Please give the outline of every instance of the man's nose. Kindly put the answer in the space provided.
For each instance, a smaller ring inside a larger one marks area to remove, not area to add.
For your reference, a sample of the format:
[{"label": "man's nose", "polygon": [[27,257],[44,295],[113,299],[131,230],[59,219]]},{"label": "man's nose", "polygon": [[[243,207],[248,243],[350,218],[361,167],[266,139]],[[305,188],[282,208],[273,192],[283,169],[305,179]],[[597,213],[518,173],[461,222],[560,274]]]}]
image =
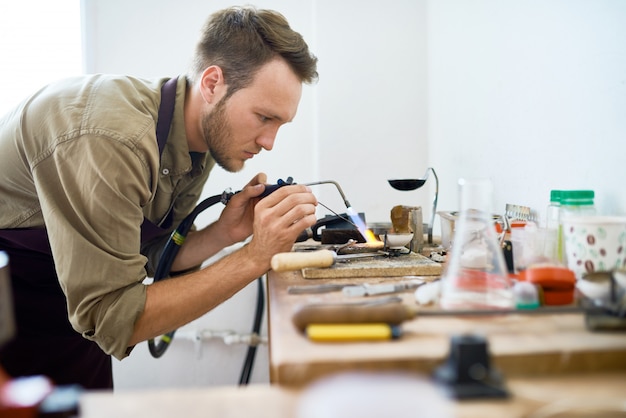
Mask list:
[{"label": "man's nose", "polygon": [[261,134],[257,140],[257,142],[264,150],[271,151],[273,148],[277,134],[278,128],[273,129],[269,129],[265,131]]}]

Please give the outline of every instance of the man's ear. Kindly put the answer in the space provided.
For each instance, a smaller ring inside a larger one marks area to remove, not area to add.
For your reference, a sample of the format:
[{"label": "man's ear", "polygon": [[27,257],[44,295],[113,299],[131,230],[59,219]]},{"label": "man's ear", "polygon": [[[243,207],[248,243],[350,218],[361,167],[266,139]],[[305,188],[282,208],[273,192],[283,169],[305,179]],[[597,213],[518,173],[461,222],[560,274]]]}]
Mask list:
[{"label": "man's ear", "polygon": [[200,84],[200,89],[203,99],[208,103],[213,103],[221,98],[225,87],[224,79],[222,69],[218,66],[214,65],[206,68],[201,75]]}]

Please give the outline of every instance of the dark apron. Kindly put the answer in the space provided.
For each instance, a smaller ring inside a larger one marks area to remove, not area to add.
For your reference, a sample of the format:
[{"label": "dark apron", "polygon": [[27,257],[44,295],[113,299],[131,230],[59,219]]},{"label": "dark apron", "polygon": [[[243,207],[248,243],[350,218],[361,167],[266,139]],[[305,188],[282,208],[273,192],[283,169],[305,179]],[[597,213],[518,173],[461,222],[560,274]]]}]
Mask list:
[{"label": "dark apron", "polygon": [[[66,299],[61,289],[56,272],[46,229],[10,229],[0,231],[0,249],[8,254],[12,285],[17,332],[15,338],[0,350],[0,362],[8,374],[14,377],[34,375],[46,375],[57,385],[78,384],[87,389],[111,389],[113,385],[111,358],[101,350],[96,343],[84,338],[73,329],[68,319]],[[162,153],[169,131],[174,109],[177,79],[173,78],[163,85],[156,131],[160,154]],[[164,233],[172,224],[170,215],[161,227],[145,219],[141,227],[141,239],[144,243]]]}]

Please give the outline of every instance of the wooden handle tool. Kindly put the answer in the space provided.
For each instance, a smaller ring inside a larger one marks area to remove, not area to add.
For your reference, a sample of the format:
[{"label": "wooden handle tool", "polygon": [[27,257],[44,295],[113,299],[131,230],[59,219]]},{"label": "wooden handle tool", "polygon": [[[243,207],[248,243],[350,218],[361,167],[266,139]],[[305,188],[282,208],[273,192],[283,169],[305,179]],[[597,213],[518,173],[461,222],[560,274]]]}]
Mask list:
[{"label": "wooden handle tool", "polygon": [[273,256],[271,262],[271,266],[274,271],[279,272],[292,271],[307,268],[326,268],[331,266],[338,261],[343,261],[358,258],[373,257],[380,254],[378,252],[337,255],[334,251],[323,249],[319,250],[306,252],[293,252],[279,253]]},{"label": "wooden handle tool", "polygon": [[421,309],[401,303],[366,304],[360,303],[341,303],[339,304],[315,304],[305,305],[297,309],[292,318],[293,324],[303,333],[309,324],[343,324],[366,323],[383,323],[391,325],[398,325],[403,322],[420,316],[425,317],[441,317],[462,316],[467,317],[498,316],[511,314],[524,315],[536,315],[582,313],[611,314],[606,309],[598,307],[585,308],[580,306],[544,307],[533,309],[467,309],[461,310]]},{"label": "wooden handle tool", "polygon": [[273,256],[271,262],[271,266],[274,271],[280,272],[297,270],[302,269],[307,267],[318,268],[330,267],[335,263],[336,253],[329,250],[316,250],[318,251],[304,252],[293,252],[279,253]]},{"label": "wooden handle tool", "polygon": [[339,324],[362,323],[383,323],[391,325],[397,325],[416,316],[417,311],[406,304],[398,303],[388,303],[375,306],[364,304],[359,305],[355,304],[327,304],[309,305],[303,306],[294,313],[292,321],[297,328],[303,333],[309,324]]}]

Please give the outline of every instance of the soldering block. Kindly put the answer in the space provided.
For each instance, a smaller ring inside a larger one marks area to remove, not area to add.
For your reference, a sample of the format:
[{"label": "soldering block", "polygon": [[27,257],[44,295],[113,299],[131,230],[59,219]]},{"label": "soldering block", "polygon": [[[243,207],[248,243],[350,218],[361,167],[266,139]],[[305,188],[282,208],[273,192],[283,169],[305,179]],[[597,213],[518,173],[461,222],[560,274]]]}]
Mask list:
[{"label": "soldering block", "polygon": [[540,266],[529,268],[520,272],[518,276],[521,281],[527,281],[541,288],[543,305],[564,305],[571,304],[574,300],[574,294],[576,282],[575,274],[572,270],[559,266]]},{"label": "soldering block", "polygon": [[411,210],[414,208],[407,206],[397,205],[392,208],[390,216],[391,218],[393,228],[393,232],[398,234],[411,233],[413,232],[411,228]]}]

